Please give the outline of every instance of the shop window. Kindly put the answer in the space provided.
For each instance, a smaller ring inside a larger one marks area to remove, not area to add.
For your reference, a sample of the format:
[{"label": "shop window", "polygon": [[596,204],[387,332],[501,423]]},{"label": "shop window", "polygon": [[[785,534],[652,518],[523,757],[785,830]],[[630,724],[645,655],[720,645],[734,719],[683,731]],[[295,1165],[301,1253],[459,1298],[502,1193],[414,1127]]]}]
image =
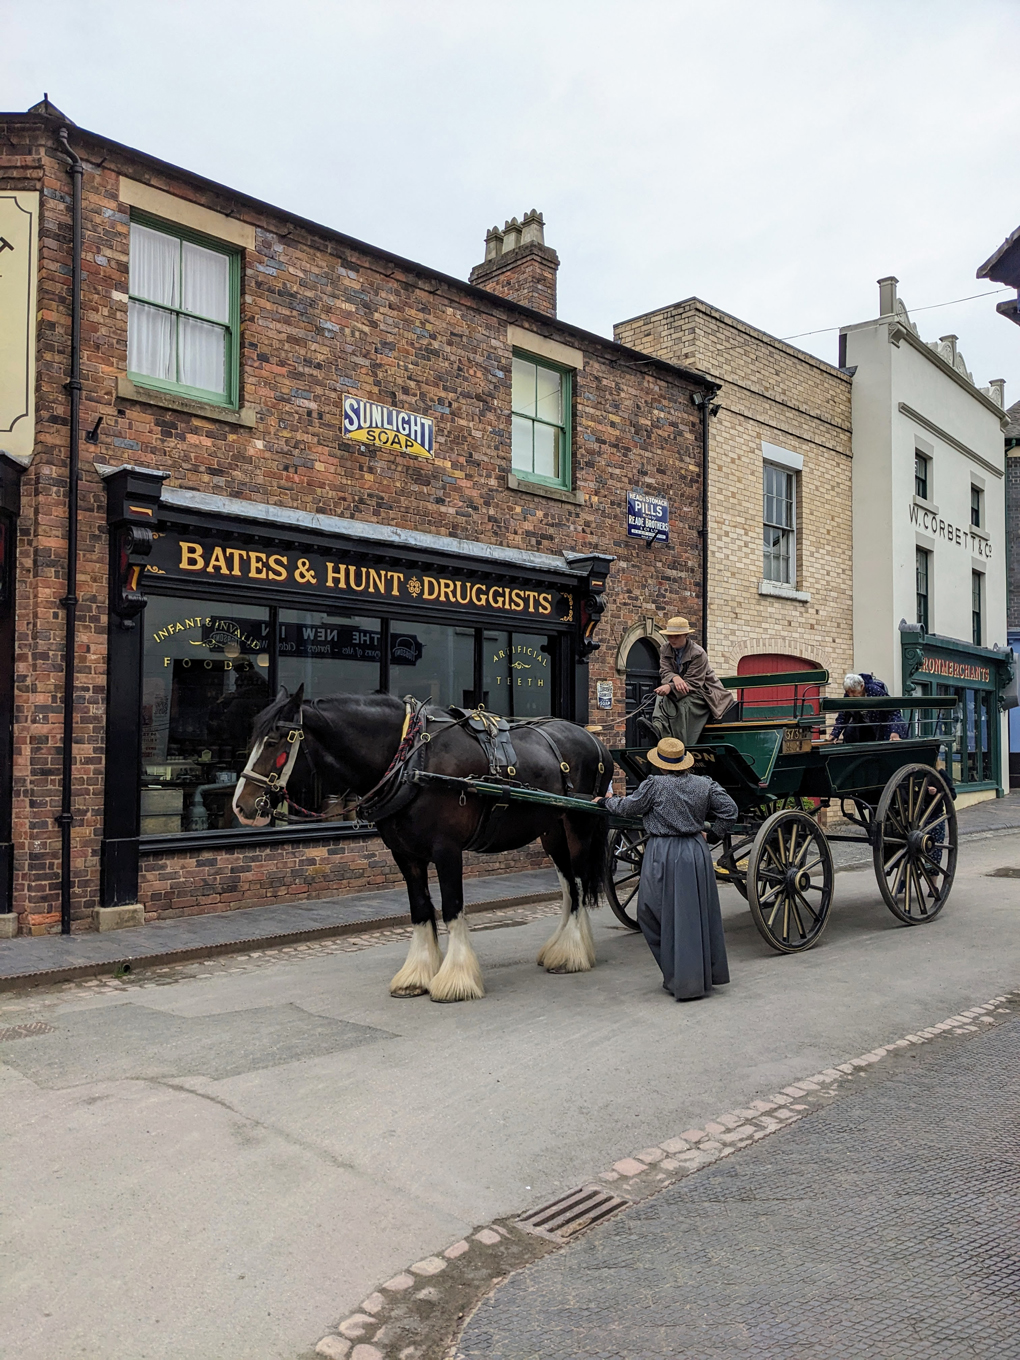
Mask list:
[{"label": "shop window", "polygon": [[234,825],[230,798],[249,751],[253,718],[270,702],[270,610],[246,605],[227,605],[193,599],[152,598],[143,617],[145,639],[143,679],[141,833],[145,835],[204,830]]},{"label": "shop window", "polygon": [[983,493],[979,487],[972,485],[971,490],[970,519],[971,525],[975,527],[982,527],[983,513]]},{"label": "shop window", "polygon": [[441,706],[472,706],[475,702],[475,630],[420,622],[393,620],[390,625],[390,692],[402,697],[408,695]]},{"label": "shop window", "polygon": [[930,566],[931,552],[917,547],[915,562],[916,592],[916,622],[922,626],[926,632],[930,630]]},{"label": "shop window", "polygon": [[763,490],[764,552],[763,574],[764,580],[796,586],[797,573],[796,542],[796,472],[767,462],[763,466],[764,485]]},{"label": "shop window", "polygon": [[984,574],[977,571],[972,571],[972,640],[975,646],[983,647],[983,616]]},{"label": "shop window", "polygon": [[483,702],[487,709],[508,717],[524,718],[551,716],[553,690],[551,657],[546,636],[515,632],[485,631],[482,638],[483,654]]},{"label": "shop window", "polygon": [[533,357],[515,353],[512,362],[512,466],[515,473],[537,481],[568,488],[571,484],[570,445],[571,372]]},{"label": "shop window", "polygon": [[925,501],[929,500],[930,480],[930,459],[923,454],[915,450],[915,495]]},{"label": "shop window", "polygon": [[306,698],[317,698],[341,692],[370,693],[380,688],[383,628],[380,619],[338,615],[314,611],[281,610],[279,614],[278,635],[279,658],[278,671],[279,682],[292,693],[302,684]]},{"label": "shop window", "polygon": [[222,405],[237,405],[237,376],[240,258],[237,252],[180,229],[133,217],[130,230],[128,352],[128,376],[140,384]]}]

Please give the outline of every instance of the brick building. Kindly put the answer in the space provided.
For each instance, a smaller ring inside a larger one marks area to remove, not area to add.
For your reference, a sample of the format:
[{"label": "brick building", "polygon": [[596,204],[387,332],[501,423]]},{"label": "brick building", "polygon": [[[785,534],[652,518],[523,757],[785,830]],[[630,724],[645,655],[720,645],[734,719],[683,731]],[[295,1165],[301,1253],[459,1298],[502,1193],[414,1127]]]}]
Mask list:
[{"label": "brick building", "polygon": [[[0,233],[11,246],[0,283],[14,324],[0,354],[0,648],[0,718],[12,741],[0,753],[0,907],[5,933],[91,928],[109,909],[136,906],[127,919],[154,918],[349,891],[399,879],[377,836],[330,804],[260,831],[236,826],[229,797],[248,743],[252,717],[282,684],[312,697],[341,689],[384,690],[522,715],[553,713],[587,723],[599,680],[600,721],[614,723],[624,711],[614,658],[626,633],[670,607],[700,620],[701,415],[692,398],[712,397],[715,385],[682,362],[656,359],[559,321],[555,314],[556,259],[535,213],[487,237],[485,260],[465,284],[78,128],[46,104],[0,118]],[[62,773],[71,443],[81,434],[72,767],[69,785]],[[674,508],[669,537],[650,546],[628,533],[627,489],[635,481]],[[74,386],[75,179],[80,181],[80,395]],[[61,806],[70,790],[70,890],[61,913]]]},{"label": "brick building", "polygon": [[694,297],[616,325],[616,340],[668,361],[697,368],[720,384],[710,428],[707,646],[721,675],[824,667],[840,682],[853,661],[853,618],[851,378],[840,370]]}]

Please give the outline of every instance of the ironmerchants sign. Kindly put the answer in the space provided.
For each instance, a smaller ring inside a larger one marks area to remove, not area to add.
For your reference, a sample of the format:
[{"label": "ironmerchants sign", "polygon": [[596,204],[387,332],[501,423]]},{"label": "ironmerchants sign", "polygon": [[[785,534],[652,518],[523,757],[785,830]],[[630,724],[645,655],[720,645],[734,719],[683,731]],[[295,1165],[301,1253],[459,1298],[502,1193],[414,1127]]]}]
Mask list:
[{"label": "ironmerchants sign", "polygon": [[917,674],[925,674],[942,678],[967,680],[985,684],[990,684],[990,667],[925,654]]},{"label": "ironmerchants sign", "polygon": [[537,584],[517,586],[449,573],[412,568],[376,567],[346,560],[341,554],[296,550],[273,552],[264,545],[186,536],[173,532],[156,533],[144,575],[194,585],[212,582],[243,584],[254,589],[283,588],[336,597],[362,611],[368,602],[430,607],[438,611],[485,613],[493,617],[568,622],[573,621],[573,597],[554,587]]},{"label": "ironmerchants sign", "polygon": [[373,447],[394,449],[420,457],[433,457],[434,421],[429,418],[348,395],[343,402],[343,432],[347,438]]}]

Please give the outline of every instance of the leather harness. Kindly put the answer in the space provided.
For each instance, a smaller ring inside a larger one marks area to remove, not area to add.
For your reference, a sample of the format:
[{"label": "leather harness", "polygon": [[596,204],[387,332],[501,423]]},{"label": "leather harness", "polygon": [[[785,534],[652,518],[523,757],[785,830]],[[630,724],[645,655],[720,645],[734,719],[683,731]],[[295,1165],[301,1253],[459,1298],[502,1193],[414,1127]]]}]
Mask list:
[{"label": "leather harness", "polygon": [[[536,731],[550,748],[560,770],[564,794],[574,792],[569,765],[547,727],[553,718],[523,719],[512,722],[481,707],[471,710],[452,707],[447,710],[436,710],[411,696],[405,697],[405,719],[397,752],[381,779],[354,805],[361,819],[376,823],[399,813],[415,799],[422,790],[409,777],[413,771],[423,768],[428,746],[435,737],[428,726],[461,727],[477,739],[487,761],[489,776],[508,784],[517,783],[517,757],[511,738],[512,728],[527,727]],[[304,732],[300,711],[296,721],[278,724],[255,744],[237,784],[237,792],[245,779],[268,790],[255,804],[261,812],[288,795],[285,788],[295,763]],[[494,843],[509,807],[509,799],[484,800],[478,825],[463,849],[483,852]],[[259,774],[254,767],[273,733],[285,733],[290,748],[277,754],[276,768],[267,775]],[[598,773],[604,772],[601,746],[593,735],[599,755]],[[461,793],[461,804],[466,803],[466,795]]]}]

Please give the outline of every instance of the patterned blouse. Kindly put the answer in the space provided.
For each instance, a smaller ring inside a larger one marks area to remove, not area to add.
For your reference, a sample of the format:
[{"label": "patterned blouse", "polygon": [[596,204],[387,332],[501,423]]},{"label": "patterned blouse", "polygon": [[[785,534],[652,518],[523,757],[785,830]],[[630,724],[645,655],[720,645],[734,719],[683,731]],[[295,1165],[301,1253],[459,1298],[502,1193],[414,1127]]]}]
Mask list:
[{"label": "patterned blouse", "polygon": [[723,834],[737,820],[738,807],[720,785],[710,778],[684,772],[679,774],[657,775],[647,777],[632,794],[605,798],[605,806],[612,814],[642,817],[645,832],[653,836],[686,836],[701,833],[706,821],[711,821],[717,834]]}]

